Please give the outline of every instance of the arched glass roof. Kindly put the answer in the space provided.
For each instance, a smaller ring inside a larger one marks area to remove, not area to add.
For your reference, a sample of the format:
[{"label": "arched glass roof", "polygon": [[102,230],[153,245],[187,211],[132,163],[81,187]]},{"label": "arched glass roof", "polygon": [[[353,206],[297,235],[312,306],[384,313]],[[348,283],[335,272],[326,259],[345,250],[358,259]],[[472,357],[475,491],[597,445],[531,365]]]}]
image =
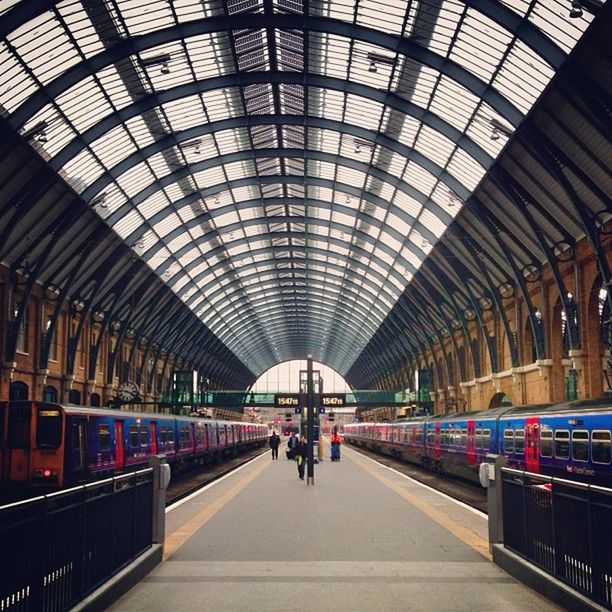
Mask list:
[{"label": "arched glass roof", "polygon": [[360,0],[64,0],[11,0],[0,6],[0,102],[4,116],[163,280],[255,374],[279,361],[312,355],[344,374],[355,361],[589,24],[591,18],[570,19],[568,0],[429,0],[420,2]]}]

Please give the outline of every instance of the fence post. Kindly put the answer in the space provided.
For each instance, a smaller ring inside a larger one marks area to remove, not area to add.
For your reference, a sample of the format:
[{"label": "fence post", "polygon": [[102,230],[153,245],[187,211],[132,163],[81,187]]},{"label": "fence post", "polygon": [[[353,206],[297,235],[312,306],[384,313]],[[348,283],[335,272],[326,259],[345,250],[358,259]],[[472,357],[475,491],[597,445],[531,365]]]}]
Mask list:
[{"label": "fence post", "polygon": [[480,481],[483,487],[487,488],[488,522],[489,548],[490,552],[492,552],[494,544],[503,543],[503,515],[501,469],[504,464],[504,457],[496,454],[486,454],[486,462],[481,464],[480,469]]},{"label": "fence post", "polygon": [[155,455],[150,458],[149,465],[154,469],[153,486],[152,519],[152,540],[153,544],[164,544],[165,538],[165,517],[166,493],[171,477],[170,467],[167,463],[167,457],[164,455]]}]

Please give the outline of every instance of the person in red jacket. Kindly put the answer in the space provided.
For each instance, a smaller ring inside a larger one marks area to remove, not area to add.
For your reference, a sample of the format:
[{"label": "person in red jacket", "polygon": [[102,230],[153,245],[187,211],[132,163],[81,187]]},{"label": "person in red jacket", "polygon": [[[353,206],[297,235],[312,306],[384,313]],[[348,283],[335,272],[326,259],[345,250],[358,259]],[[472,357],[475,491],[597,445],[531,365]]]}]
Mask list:
[{"label": "person in red jacket", "polygon": [[341,439],[336,426],[331,435],[331,461],[340,461],[340,449]]}]

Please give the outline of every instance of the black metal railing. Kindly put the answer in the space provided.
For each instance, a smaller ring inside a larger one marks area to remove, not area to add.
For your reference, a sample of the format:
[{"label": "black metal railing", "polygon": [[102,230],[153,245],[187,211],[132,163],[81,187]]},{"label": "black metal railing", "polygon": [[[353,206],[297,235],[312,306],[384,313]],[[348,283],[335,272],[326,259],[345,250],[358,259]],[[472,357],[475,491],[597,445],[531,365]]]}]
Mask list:
[{"label": "black metal railing", "polygon": [[152,545],[153,485],[153,468],[0,507],[0,563],[3,569],[0,573],[0,610],[60,612],[73,606]]},{"label": "black metal railing", "polygon": [[508,468],[502,468],[502,489],[504,545],[595,601],[612,608],[612,499],[612,489],[561,479],[547,477]]}]

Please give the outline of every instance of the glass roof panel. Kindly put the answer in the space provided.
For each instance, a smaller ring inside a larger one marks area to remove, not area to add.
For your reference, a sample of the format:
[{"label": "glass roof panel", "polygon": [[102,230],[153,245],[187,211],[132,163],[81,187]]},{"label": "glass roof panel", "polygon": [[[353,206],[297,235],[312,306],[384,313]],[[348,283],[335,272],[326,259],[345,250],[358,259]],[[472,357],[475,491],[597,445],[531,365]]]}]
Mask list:
[{"label": "glass roof panel", "polygon": [[[86,10],[80,0],[67,0],[19,19],[19,2],[6,0],[0,8],[0,19],[14,10],[16,28],[0,41],[0,105],[6,118],[121,236],[126,238],[171,287],[251,368],[266,363],[256,345],[272,346],[274,326],[265,324],[264,312],[309,327],[307,304],[316,304],[330,321],[336,320],[354,340],[354,351],[334,357],[347,368],[366,343],[486,171],[554,75],[545,49],[569,53],[593,18],[586,10],[582,19],[569,19],[567,0],[503,0],[494,18],[484,14],[477,3],[441,0],[439,8],[397,0],[323,0],[308,7],[322,27],[305,33],[300,0],[221,0],[111,0],[98,12]],[[266,27],[246,28],[231,17],[243,13],[266,13]],[[359,27],[342,35],[324,30],[327,16]],[[207,32],[205,17],[226,17],[222,31]],[[344,307],[357,321],[354,329],[340,319]],[[506,9],[529,24],[506,22]],[[357,308],[360,303],[372,306],[371,321]],[[305,68],[316,84],[295,75]],[[503,137],[491,139],[495,126],[503,126]],[[336,306],[325,304],[326,287]],[[275,12],[287,17],[277,28]],[[361,36],[365,30],[376,30],[376,37]],[[227,310],[237,322],[228,326]],[[213,295],[214,308],[203,297]],[[279,147],[301,151],[277,152]]]}]

